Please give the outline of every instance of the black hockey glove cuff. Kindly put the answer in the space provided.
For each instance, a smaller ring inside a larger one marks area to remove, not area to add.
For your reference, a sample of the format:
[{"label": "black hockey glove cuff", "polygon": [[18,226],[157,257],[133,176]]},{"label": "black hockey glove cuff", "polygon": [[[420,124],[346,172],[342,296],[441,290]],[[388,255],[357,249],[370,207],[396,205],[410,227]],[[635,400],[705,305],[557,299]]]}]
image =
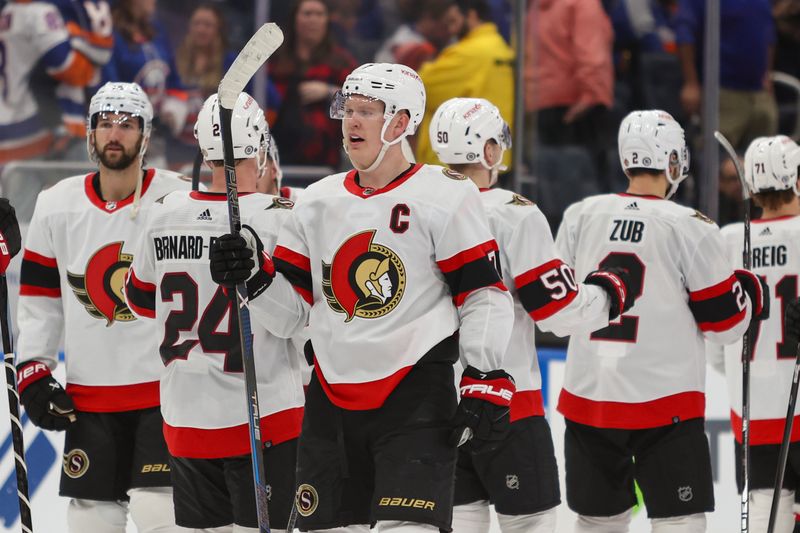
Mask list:
[{"label": "black hockey glove cuff", "polygon": [[32,422],[38,427],[48,430],[64,430],[76,419],[74,403],[71,398],[62,387],[52,376],[50,371],[44,363],[34,360],[20,365],[17,370],[18,388],[20,395],[20,400]]},{"label": "black hockey glove cuff", "polygon": [[630,278],[626,270],[618,267],[612,267],[607,269],[597,270],[589,273],[585,278],[584,283],[598,286],[607,292],[610,301],[609,316],[609,320],[613,320],[630,309],[634,305],[635,298],[630,290]]},{"label": "black hockey glove cuff", "polygon": [[764,279],[750,271],[742,269],[737,269],[734,273],[737,279],[748,296],[752,305],[751,308],[751,320],[765,320],[769,318],[770,310],[770,304],[769,289]]},{"label": "black hockey glove cuff", "polygon": [[246,283],[248,292],[248,296],[251,300],[261,294],[270,284],[275,274],[275,269],[271,257],[264,250],[263,244],[254,230],[249,226],[243,225],[240,235],[226,234],[214,240],[209,249],[211,278],[217,283],[230,290],[234,289],[237,284]]},{"label": "black hockey glove cuff", "polygon": [[786,307],[784,318],[784,322],[785,332],[788,342],[792,343],[796,346],[800,341],[800,298],[789,302]]},{"label": "black hockey glove cuff", "polygon": [[496,370],[489,372],[482,372],[469,365],[463,372],[459,388],[461,398],[454,421],[455,429],[451,437],[451,444],[459,447],[472,439],[472,446],[505,438],[510,428],[510,406],[516,387],[512,376],[503,370]]},{"label": "black hockey glove cuff", "polygon": [[14,209],[10,204],[9,200],[5,198],[0,198],[0,275],[4,275],[12,258],[21,250],[21,239],[19,226]]}]

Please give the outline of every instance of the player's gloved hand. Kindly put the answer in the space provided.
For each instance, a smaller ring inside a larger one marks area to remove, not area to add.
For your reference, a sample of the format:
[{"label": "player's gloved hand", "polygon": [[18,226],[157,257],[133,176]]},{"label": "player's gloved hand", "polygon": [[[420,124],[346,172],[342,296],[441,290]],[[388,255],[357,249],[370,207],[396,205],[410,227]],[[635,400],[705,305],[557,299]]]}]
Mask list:
[{"label": "player's gloved hand", "polygon": [[253,299],[262,293],[270,284],[275,274],[275,269],[271,258],[264,250],[263,244],[254,230],[249,225],[243,225],[239,235],[226,234],[216,239],[211,243],[209,252],[210,260],[210,268],[212,279],[217,283],[228,289],[233,289],[237,284],[246,283],[249,298]]},{"label": "player's gloved hand", "polygon": [[451,436],[451,445],[462,446],[472,439],[472,447],[492,441],[500,441],[505,437],[510,429],[510,405],[516,387],[512,376],[503,370],[494,370],[490,372],[482,372],[469,365],[463,372],[459,388],[461,398],[455,417],[455,429]]},{"label": "player's gloved hand", "polygon": [[770,302],[769,289],[765,280],[749,270],[737,269],[734,273],[742,287],[749,297],[752,304],[751,311],[752,320],[765,320],[769,318],[770,310]]},{"label": "player's gloved hand", "polygon": [[0,275],[4,275],[12,258],[20,251],[21,245],[21,239],[19,225],[16,217],[14,208],[10,204],[9,200],[5,198],[0,198]]},{"label": "player's gloved hand", "polygon": [[630,309],[635,302],[635,296],[630,289],[631,281],[627,270],[617,267],[609,267],[611,268],[596,270],[589,273],[585,278],[584,283],[598,286],[603,289],[608,293],[610,301],[609,320],[613,320]]},{"label": "player's gloved hand", "polygon": [[784,322],[785,332],[788,342],[796,344],[800,342],[800,298],[789,302],[785,309]]},{"label": "player's gloved hand", "polygon": [[52,376],[50,371],[44,363],[40,361],[33,360],[19,365],[17,371],[18,387],[21,402],[33,423],[40,428],[48,430],[65,430],[76,418],[74,403],[71,398],[62,387]]}]

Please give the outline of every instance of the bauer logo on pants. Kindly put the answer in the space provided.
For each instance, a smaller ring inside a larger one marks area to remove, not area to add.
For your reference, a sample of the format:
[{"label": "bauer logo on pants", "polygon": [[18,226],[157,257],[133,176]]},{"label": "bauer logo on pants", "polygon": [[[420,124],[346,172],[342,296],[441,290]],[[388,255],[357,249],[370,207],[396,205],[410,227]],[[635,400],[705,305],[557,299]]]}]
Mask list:
[{"label": "bauer logo on pants", "polygon": [[319,501],[317,492],[315,488],[308,484],[300,484],[297,490],[296,499],[296,504],[298,512],[302,516],[307,517],[314,513],[317,508]]},{"label": "bauer logo on pants", "polygon": [[404,293],[406,282],[406,274],[404,266],[399,257],[389,248],[373,242],[377,230],[369,230],[349,237],[339,248],[334,255],[331,264],[322,263],[323,292],[330,308],[337,313],[344,313],[346,317],[345,322],[349,322],[355,317],[369,319],[381,317],[396,308]]},{"label": "bauer logo on pants", "polygon": [[69,477],[74,479],[83,476],[88,470],[90,462],[86,453],[80,449],[72,449],[64,456],[63,465],[64,473]]}]

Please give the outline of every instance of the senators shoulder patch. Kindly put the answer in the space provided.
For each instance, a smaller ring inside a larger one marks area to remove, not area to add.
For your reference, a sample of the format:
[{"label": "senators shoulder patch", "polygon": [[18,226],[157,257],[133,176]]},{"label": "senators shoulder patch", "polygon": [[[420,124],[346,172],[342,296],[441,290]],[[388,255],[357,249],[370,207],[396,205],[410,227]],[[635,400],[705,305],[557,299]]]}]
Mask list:
[{"label": "senators shoulder patch", "polygon": [[700,220],[709,224],[714,224],[714,221],[699,211],[695,209],[693,216],[692,214],[692,218],[696,218]]},{"label": "senators shoulder patch", "polygon": [[271,205],[264,209],[266,210],[275,208],[276,209],[292,209],[295,203],[289,199],[281,197],[274,197]]},{"label": "senators shoulder patch", "polygon": [[462,181],[468,179],[467,177],[460,173],[456,171],[449,168],[443,168],[443,174],[450,179]]},{"label": "senators shoulder patch", "polygon": [[528,199],[521,195],[514,193],[512,199],[506,205],[530,206],[534,206],[535,204],[534,202]]}]

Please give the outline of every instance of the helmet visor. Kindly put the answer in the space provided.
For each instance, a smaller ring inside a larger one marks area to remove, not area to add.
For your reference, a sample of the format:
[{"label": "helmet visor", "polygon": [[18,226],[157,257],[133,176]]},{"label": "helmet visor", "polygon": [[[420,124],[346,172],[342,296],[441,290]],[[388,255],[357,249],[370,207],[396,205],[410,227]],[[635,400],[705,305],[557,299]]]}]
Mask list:
[{"label": "helmet visor", "polygon": [[96,129],[99,123],[110,125],[129,126],[134,126],[141,130],[143,130],[144,120],[139,114],[135,114],[124,112],[120,113],[114,110],[105,110],[95,113],[91,118],[91,128],[92,130]]},{"label": "helmet visor", "polygon": [[512,138],[510,129],[507,123],[504,122],[499,139],[497,139],[498,143],[505,150],[512,148]]},{"label": "helmet visor", "polygon": [[330,118],[341,120],[352,119],[357,118],[361,120],[378,120],[384,118],[385,104],[380,100],[370,97],[357,94],[344,94],[340,89],[334,96],[331,102],[329,114]]}]

